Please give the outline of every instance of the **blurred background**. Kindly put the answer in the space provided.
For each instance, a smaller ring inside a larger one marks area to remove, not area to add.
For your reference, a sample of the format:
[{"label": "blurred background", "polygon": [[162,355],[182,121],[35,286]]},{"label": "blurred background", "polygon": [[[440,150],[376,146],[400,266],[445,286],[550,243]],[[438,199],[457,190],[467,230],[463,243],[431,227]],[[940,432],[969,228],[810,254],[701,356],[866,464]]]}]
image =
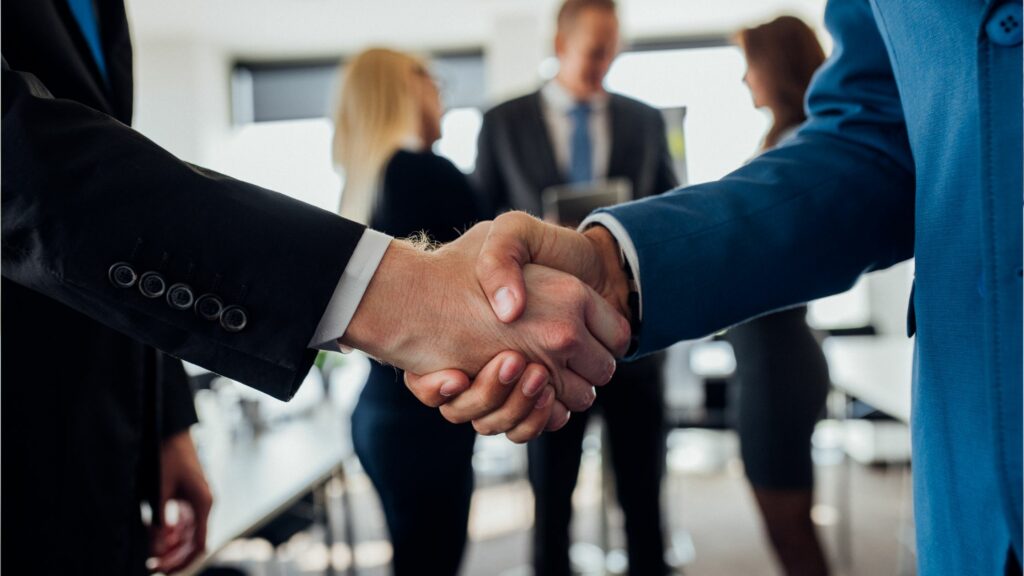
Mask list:
[{"label": "blurred background", "polygon": [[[128,0],[135,49],[136,129],[183,159],[286,194],[330,211],[337,211],[345,176],[332,162],[333,113],[346,61],[369,46],[386,46],[428,57],[444,106],[440,138],[432,148],[468,175],[474,168],[483,113],[497,103],[535,90],[559,72],[553,49],[556,0],[198,0]],[[193,573],[272,575],[340,573],[390,574],[393,550],[379,495],[352,449],[350,418],[370,368],[359,354],[322,353],[296,399],[286,405],[192,366],[200,422],[192,431],[216,498],[209,541],[211,554]],[[811,438],[816,487],[811,515],[833,573],[850,575],[913,574],[914,561],[908,430],[912,341],[905,338],[906,304],[913,272],[911,263],[865,277],[850,292],[810,304],[807,319],[828,360],[830,385],[824,410]],[[822,26],[823,0],[699,2],[694,0],[618,0],[623,47],[604,80],[606,88],[665,111],[666,135],[679,181],[692,184],[718,179],[758,153],[772,117],[751,105],[742,50],[732,40],[737,31],[788,13],[810,24],[827,54],[832,44]],[[666,444],[662,502],[666,562],[674,572],[695,575],[782,574],[743,470],[736,430],[735,355],[726,337],[674,346],[663,364]],[[525,448],[499,437],[477,438],[471,466],[475,480],[462,575],[531,575],[530,551],[534,512]],[[574,574],[628,574],[623,515],[618,507],[602,419],[588,421],[573,506],[571,564]]]}]

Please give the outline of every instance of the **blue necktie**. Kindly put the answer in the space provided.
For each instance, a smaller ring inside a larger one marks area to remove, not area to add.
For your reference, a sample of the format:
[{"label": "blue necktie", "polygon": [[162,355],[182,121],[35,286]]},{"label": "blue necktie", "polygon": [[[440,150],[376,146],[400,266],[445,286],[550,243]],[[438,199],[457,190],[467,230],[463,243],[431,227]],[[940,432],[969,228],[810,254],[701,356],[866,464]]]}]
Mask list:
[{"label": "blue necktie", "polygon": [[67,0],[70,9],[80,28],[105,82],[108,81],[106,66],[100,42],[99,29],[93,0]]},{"label": "blue necktie", "polygon": [[592,155],[592,144],[589,129],[591,107],[589,103],[584,102],[576,104],[570,111],[569,115],[573,123],[570,151],[569,183],[573,184],[590,182],[593,178]]}]

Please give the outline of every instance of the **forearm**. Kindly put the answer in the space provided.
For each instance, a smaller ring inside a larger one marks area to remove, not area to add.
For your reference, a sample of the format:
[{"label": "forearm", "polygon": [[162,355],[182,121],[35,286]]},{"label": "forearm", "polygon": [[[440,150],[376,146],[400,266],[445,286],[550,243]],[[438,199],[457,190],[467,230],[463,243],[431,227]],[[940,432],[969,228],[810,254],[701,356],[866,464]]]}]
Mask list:
[{"label": "forearm", "polygon": [[[120,122],[75,102],[51,98],[33,76],[3,69],[3,276],[56,300],[139,341],[284,399],[290,396],[304,377],[316,353],[306,347],[364,227],[288,197],[186,164]],[[224,305],[244,309],[248,321],[227,326],[220,314],[202,318],[184,297],[180,307],[170,306],[166,293],[143,293],[135,280],[147,271],[161,275],[166,290],[179,283],[187,285],[194,299],[213,293]],[[121,287],[107,274],[115,263],[126,262],[136,275]]]},{"label": "forearm", "polygon": [[636,248],[644,319],[639,341],[641,354],[666,347],[680,340],[700,337],[766,312],[843,291],[852,285],[862,273],[886,267],[913,255],[914,188],[912,174],[877,152],[829,138],[805,139],[785,149],[769,152],[722,180],[611,208],[607,212],[623,224]]}]

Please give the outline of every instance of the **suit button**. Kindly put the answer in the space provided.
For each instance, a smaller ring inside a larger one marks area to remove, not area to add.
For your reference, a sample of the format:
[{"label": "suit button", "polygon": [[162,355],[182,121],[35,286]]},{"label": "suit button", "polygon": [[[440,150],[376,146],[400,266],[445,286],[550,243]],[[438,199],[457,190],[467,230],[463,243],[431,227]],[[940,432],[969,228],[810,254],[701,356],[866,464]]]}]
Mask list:
[{"label": "suit button", "polygon": [[187,284],[181,283],[176,283],[169,288],[167,292],[167,301],[170,307],[179,310],[185,310],[190,309],[194,301],[194,296],[192,290]]},{"label": "suit button", "polygon": [[1022,25],[1024,25],[1024,10],[1019,2],[1009,2],[995,9],[990,16],[986,24],[985,29],[988,36],[993,43],[1002,46],[1014,46],[1022,43]]},{"label": "suit button", "polygon": [[135,283],[138,277],[136,272],[132,266],[125,262],[118,262],[111,266],[108,272],[108,277],[113,285],[120,288],[131,288]]},{"label": "suit button", "polygon": [[141,293],[148,298],[157,298],[163,296],[166,290],[166,283],[162,276],[157,272],[151,271],[143,274],[140,278],[138,284]]},{"label": "suit button", "polygon": [[245,328],[248,320],[246,310],[239,306],[228,306],[221,312],[220,322],[223,329],[229,332],[239,332]]},{"label": "suit button", "polygon": [[197,314],[203,319],[211,321],[216,321],[220,319],[223,308],[223,302],[219,297],[213,294],[206,294],[199,297],[196,301],[194,307]]}]

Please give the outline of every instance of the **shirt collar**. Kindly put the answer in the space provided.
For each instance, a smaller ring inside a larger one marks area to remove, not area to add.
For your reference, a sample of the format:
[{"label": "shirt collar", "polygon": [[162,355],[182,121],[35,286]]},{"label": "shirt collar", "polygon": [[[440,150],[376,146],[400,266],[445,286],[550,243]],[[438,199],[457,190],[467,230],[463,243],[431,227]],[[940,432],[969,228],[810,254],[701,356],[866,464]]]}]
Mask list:
[{"label": "shirt collar", "polygon": [[[549,109],[557,113],[561,113],[565,114],[569,113],[578,102],[557,80],[551,80],[544,85],[541,89],[541,95],[544,105]],[[593,96],[587,100],[589,103],[593,112],[599,112],[606,108],[609,98],[609,94],[603,91]]]}]

